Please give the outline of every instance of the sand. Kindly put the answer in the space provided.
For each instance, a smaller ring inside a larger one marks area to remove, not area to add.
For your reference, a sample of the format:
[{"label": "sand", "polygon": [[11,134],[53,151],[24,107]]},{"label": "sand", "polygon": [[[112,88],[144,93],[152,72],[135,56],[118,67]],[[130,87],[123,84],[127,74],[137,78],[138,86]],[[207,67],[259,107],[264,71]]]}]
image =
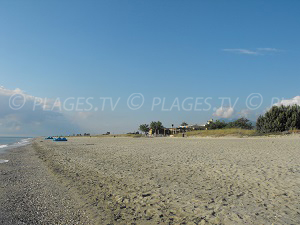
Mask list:
[{"label": "sand", "polygon": [[[42,200],[37,208],[35,201],[19,207],[21,211],[31,210],[35,217],[29,213],[28,220],[32,219],[37,222],[59,224],[197,224],[300,224],[300,136],[275,138],[116,138],[92,138],[86,137],[70,138],[68,142],[56,142],[38,139],[30,146],[1,157],[10,161],[0,165],[1,174],[1,211],[6,210],[7,218],[22,220],[24,215],[20,213],[17,217],[3,204],[2,199],[6,199],[8,205],[18,205],[18,202],[8,203],[11,197],[24,195],[24,189],[32,188],[32,196],[25,197],[29,202],[38,189],[33,182],[34,178],[44,190],[38,192]],[[20,177],[21,172],[20,163],[28,169],[24,177]],[[14,188],[7,194],[10,187]],[[21,185],[20,180],[27,185]],[[45,217],[38,217],[41,213]],[[64,201],[58,200],[65,197]]]},{"label": "sand", "polygon": [[49,168],[38,158],[34,150],[31,146],[27,146],[9,150],[7,154],[0,154],[0,157],[9,158],[10,161],[0,164],[0,225],[49,224],[93,224],[84,210],[80,208],[81,202],[76,194],[71,192],[66,187],[61,184]]}]

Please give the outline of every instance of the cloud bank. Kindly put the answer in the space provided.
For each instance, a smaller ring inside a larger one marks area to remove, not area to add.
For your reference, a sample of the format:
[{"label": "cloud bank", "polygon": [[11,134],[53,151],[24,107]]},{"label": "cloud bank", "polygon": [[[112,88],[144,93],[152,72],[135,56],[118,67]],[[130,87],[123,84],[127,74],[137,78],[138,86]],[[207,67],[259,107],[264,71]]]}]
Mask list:
[{"label": "cloud bank", "polygon": [[[61,112],[56,111],[52,111],[46,110],[53,104],[60,104],[51,99],[44,100],[39,97],[39,105],[34,106],[34,101],[36,97],[28,94],[18,88],[14,90],[5,89],[2,85],[0,88],[0,135],[23,135],[27,136],[42,135],[64,135],[69,134],[76,131],[81,128],[77,124],[70,120]],[[24,99],[17,99],[13,102],[16,104],[22,104],[21,101],[26,100],[26,104],[18,110],[15,110],[10,107],[11,96],[15,95],[19,95],[24,97]]]},{"label": "cloud bank", "polygon": [[300,96],[295,96],[294,98],[285,100],[281,100],[281,101],[273,105],[279,106],[284,105],[282,106],[296,105],[300,105]]}]

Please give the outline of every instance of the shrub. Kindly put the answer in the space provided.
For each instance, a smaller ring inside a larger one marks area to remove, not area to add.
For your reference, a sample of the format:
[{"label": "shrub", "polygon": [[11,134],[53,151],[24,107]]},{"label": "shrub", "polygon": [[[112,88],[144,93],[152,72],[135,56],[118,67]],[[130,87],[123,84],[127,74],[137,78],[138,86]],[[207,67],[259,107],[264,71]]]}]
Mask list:
[{"label": "shrub", "polygon": [[300,106],[296,105],[292,105],[294,106],[273,106],[270,110],[265,113],[265,115],[261,115],[257,120],[256,126],[258,131],[262,133],[279,132],[287,131],[289,130],[300,129]]},{"label": "shrub", "polygon": [[250,129],[248,130],[253,129],[253,125],[252,124],[248,119],[244,118],[240,118],[232,122],[227,123],[223,121],[216,120],[215,122],[211,122],[211,123],[206,125],[206,128],[209,130],[221,129],[226,128],[233,128]]},{"label": "shrub", "polygon": [[244,118],[239,118],[241,119],[238,119],[232,122],[229,122],[226,127],[227,128],[237,128],[246,129],[250,130],[253,129],[253,125],[252,124],[248,119]]},{"label": "shrub", "polygon": [[212,122],[206,125],[206,128],[209,130],[222,129],[226,127],[227,125],[227,123],[223,121],[216,120],[215,122]]}]

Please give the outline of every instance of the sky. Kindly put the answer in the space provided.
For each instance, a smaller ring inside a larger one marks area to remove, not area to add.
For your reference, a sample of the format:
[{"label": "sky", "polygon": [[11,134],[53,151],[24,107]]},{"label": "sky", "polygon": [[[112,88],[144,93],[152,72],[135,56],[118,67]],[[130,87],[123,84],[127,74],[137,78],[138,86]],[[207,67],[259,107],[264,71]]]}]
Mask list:
[{"label": "sky", "polygon": [[[191,1],[168,0],[140,1],[113,0],[99,1],[49,1],[11,1],[5,0],[0,3],[0,135],[45,135],[82,133],[86,132],[95,134],[108,132],[119,133],[136,131],[140,124],[160,120],[165,127],[178,126],[183,121],[192,124],[203,124],[210,119],[234,119],[244,116],[253,121],[270,107],[282,100],[298,104],[299,89],[300,49],[299,11],[300,2],[296,0],[284,1],[254,1]],[[23,107],[12,108],[11,103]],[[12,101],[15,96],[20,97],[16,101]]]}]

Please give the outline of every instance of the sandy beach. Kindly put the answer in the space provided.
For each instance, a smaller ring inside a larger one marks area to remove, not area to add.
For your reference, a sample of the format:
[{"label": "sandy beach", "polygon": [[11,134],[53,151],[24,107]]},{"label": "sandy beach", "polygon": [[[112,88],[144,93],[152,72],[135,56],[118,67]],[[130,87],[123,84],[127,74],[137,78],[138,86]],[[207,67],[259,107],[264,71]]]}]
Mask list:
[{"label": "sandy beach", "polygon": [[57,143],[37,138],[31,145],[8,151],[0,156],[10,162],[0,164],[0,209],[0,224],[300,224],[300,136],[289,137],[259,138],[96,138],[92,137],[70,138],[68,142]]}]

